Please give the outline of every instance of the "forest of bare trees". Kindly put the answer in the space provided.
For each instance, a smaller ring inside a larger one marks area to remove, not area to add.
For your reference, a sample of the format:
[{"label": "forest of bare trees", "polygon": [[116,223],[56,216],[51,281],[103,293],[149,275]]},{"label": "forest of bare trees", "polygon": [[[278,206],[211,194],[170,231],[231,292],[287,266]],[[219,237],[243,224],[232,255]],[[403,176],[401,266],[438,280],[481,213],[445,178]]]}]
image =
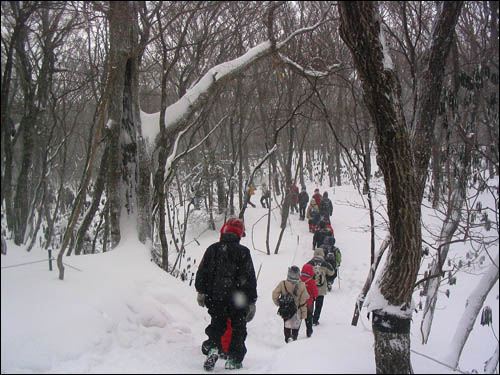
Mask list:
[{"label": "forest of bare trees", "polygon": [[[148,244],[155,262],[167,272],[175,272],[183,252],[187,219],[198,201],[208,217],[207,228],[215,229],[215,217],[245,214],[247,188],[253,181],[267,181],[280,208],[282,234],[289,215],[288,186],[312,181],[333,187],[348,179],[366,197],[372,221],[371,259],[376,264],[374,207],[370,182],[375,170],[369,155],[376,155],[378,168],[383,175],[387,200],[388,260],[376,285],[388,302],[403,309],[399,316],[381,310],[374,313],[375,355],[378,373],[411,373],[409,330],[412,292],[420,288],[427,299],[421,340],[427,342],[439,285],[453,282],[453,272],[466,265],[452,265],[446,255],[451,242],[467,241],[474,250],[470,262],[499,256],[487,250],[499,240],[498,186],[492,190],[487,180],[499,176],[499,84],[498,2],[378,2],[104,1],[12,1],[2,2],[1,89],[1,192],[2,236],[29,250],[36,244],[57,254],[61,280],[64,276],[63,257],[110,251],[120,243],[122,221],[135,220],[139,241]],[[442,213],[442,228],[437,231],[421,221],[421,207],[429,206]],[[159,112],[154,139],[145,134],[143,119]],[[496,203],[494,210],[477,204],[478,194],[490,194]],[[432,247],[422,239],[424,234],[439,239],[439,247]],[[430,270],[420,270],[422,257],[433,257]],[[396,327],[392,332],[380,330],[380,320]],[[280,240],[273,250],[267,240],[267,254],[278,253]],[[477,228],[486,228],[491,237],[479,236]]]}]

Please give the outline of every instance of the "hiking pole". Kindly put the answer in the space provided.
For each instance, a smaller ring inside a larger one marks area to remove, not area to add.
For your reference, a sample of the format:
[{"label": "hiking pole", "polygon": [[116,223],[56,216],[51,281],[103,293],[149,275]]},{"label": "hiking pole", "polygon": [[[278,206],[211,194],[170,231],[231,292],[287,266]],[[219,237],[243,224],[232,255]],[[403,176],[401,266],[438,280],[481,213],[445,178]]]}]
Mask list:
[{"label": "hiking pole", "polygon": [[294,265],[294,263],[296,255],[298,249],[299,241],[299,235],[297,235],[297,243],[293,259],[292,260],[292,265]]},{"label": "hiking pole", "polygon": [[339,269],[337,269],[337,275],[339,288],[340,290],[340,278]]},{"label": "hiking pole", "polygon": [[261,263],[257,274],[256,281],[258,281],[258,280],[262,266],[262,263]]}]

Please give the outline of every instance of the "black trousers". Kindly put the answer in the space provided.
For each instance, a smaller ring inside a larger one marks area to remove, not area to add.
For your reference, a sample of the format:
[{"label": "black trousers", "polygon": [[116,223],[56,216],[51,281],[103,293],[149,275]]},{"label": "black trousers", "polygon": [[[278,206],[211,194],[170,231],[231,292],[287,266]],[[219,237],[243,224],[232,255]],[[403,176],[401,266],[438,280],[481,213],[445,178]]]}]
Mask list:
[{"label": "black trousers", "polygon": [[319,320],[323,304],[324,300],[324,296],[320,295],[315,299],[314,305],[313,322],[313,323],[317,323]]},{"label": "black trousers", "polygon": [[303,205],[299,205],[299,211],[300,217],[301,219],[305,219],[306,209],[306,205],[302,206]]},{"label": "black trousers", "polygon": [[222,350],[221,339],[227,327],[227,317],[231,318],[232,336],[230,345],[228,351],[228,356],[238,362],[242,362],[247,351],[245,344],[247,334],[246,323],[246,319],[247,309],[237,309],[229,303],[225,302],[215,303],[211,301],[207,304],[209,314],[211,317],[211,323],[206,327],[205,332],[208,337],[208,344],[209,350],[212,348],[218,348],[220,353]]},{"label": "black trousers", "polygon": [[307,316],[305,320],[306,328],[306,333],[311,332],[312,334],[313,328],[313,319],[314,301],[313,304],[309,307],[307,309]]}]

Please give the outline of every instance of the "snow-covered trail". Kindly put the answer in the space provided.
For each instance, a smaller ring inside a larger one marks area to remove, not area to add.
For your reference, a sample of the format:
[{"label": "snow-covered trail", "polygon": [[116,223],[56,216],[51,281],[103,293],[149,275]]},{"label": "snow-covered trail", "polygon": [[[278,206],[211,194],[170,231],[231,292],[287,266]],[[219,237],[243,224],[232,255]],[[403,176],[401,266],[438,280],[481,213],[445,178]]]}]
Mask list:
[{"label": "snow-covered trail", "polygon": [[[297,213],[290,215],[289,223],[279,253],[268,255],[262,252],[265,248],[265,231],[267,220],[258,220],[268,211],[258,206],[247,210],[246,221],[247,235],[242,242],[251,249],[255,270],[259,270],[257,312],[253,321],[248,324],[247,353],[241,373],[325,372],[325,361],[332,361],[328,372],[368,373],[373,371],[375,365],[366,360],[355,362],[349,353],[358,353],[364,357],[372,355],[372,333],[368,330],[350,325],[355,299],[362,285],[367,264],[359,264],[360,249],[356,252],[347,249],[343,252],[342,271],[331,292],[326,295],[319,326],[315,327],[312,338],[305,337],[305,322],[302,323],[298,341],[287,345],[284,340],[282,319],[276,314],[277,309],[271,298],[271,293],[278,282],[286,277],[287,267],[293,263],[300,267],[312,258],[312,235],[308,230],[307,221],[300,221]],[[99,312],[106,327],[104,335],[95,339],[93,345],[87,351],[62,358],[53,358],[52,364],[47,369],[39,368],[39,372],[62,373],[72,372],[85,373],[199,373],[204,359],[199,346],[206,338],[204,331],[209,321],[208,313],[197,305],[195,289],[176,279],[169,278],[167,283],[157,283],[155,271],[151,278],[131,280],[130,296],[124,296],[126,314],[117,310],[117,315],[111,316],[109,312]],[[341,206],[338,213],[339,220],[332,220],[337,236],[337,246],[342,247],[349,239],[343,239],[342,232],[354,229],[349,227],[357,224],[359,219],[347,216],[342,220]],[[280,215],[274,213],[272,223],[271,239],[277,238]],[[226,373],[223,360],[219,360],[214,372]],[[142,269],[139,264],[141,257],[136,254],[128,254],[125,262],[129,264],[131,255],[138,258],[132,262]],[[113,261],[115,267],[127,270],[127,266],[117,259]],[[92,266],[93,270],[105,272],[106,266]],[[252,234],[254,244],[260,251],[252,249]],[[202,245],[199,251],[201,256],[206,246]],[[77,264],[84,269],[86,264]],[[146,271],[136,270],[142,274]]]},{"label": "snow-covered trail", "polygon": [[[45,263],[37,263],[17,268],[2,269],[2,352],[2,373],[202,373],[203,356],[199,347],[206,338],[204,331],[209,322],[207,310],[197,305],[195,288],[167,274],[150,261],[147,249],[134,238],[131,231],[124,231],[121,246],[108,253],[67,258],[65,262],[81,270],[68,269],[63,283],[57,277],[57,271],[49,272]],[[241,243],[250,248],[256,273],[259,269],[257,310],[254,320],[247,325],[248,334],[246,344],[248,351],[239,373],[375,373],[371,324],[363,310],[357,327],[350,326],[356,298],[361,290],[368,272],[370,255],[367,211],[344,202],[361,203],[359,195],[350,186],[337,187],[331,197],[335,207],[332,220],[338,247],[342,250],[340,281],[336,280],[331,291],[325,298],[319,326],[315,327],[311,338],[305,337],[305,322],[301,328],[298,341],[284,344],[283,323],[271,298],[272,289],[283,279],[292,263],[300,267],[312,258],[312,235],[308,230],[307,221],[299,221],[298,213],[291,215],[278,254],[274,254],[274,245],[279,233],[280,217],[278,209],[271,214],[271,256],[265,253],[266,211],[258,205],[259,193],[253,200],[257,207],[247,209],[245,219],[247,235]],[[189,256],[199,260],[208,246],[219,239],[219,232],[206,231],[202,220],[190,228],[187,238]],[[449,339],[445,336],[433,335],[429,345],[422,347],[419,343],[417,314],[412,329],[412,348],[435,357],[439,355]],[[35,247],[30,254],[9,243],[9,254],[1,257],[3,266],[41,259],[47,253]],[[449,369],[427,359],[411,354],[415,373],[451,373]],[[219,360],[213,373],[226,373],[234,371],[224,369],[224,361]],[[383,234],[379,229],[376,247],[380,244]],[[450,327],[454,328],[453,319],[448,319]],[[449,306],[455,319],[457,312]],[[483,350],[479,358],[486,357]]]}]

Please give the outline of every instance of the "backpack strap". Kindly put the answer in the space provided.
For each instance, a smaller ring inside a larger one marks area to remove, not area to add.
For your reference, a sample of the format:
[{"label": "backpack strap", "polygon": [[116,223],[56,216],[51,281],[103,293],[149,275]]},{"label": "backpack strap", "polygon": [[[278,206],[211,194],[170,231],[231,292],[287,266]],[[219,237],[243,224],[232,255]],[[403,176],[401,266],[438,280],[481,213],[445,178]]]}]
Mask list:
[{"label": "backpack strap", "polygon": [[285,282],[285,280],[283,280],[283,285],[287,294],[292,294],[293,296],[297,296],[298,284],[298,283],[295,285],[293,293],[291,293],[287,290]]},{"label": "backpack strap", "polygon": [[285,280],[283,280],[283,285],[285,289],[285,291],[288,293],[286,294],[290,294],[287,289],[286,286]]}]

